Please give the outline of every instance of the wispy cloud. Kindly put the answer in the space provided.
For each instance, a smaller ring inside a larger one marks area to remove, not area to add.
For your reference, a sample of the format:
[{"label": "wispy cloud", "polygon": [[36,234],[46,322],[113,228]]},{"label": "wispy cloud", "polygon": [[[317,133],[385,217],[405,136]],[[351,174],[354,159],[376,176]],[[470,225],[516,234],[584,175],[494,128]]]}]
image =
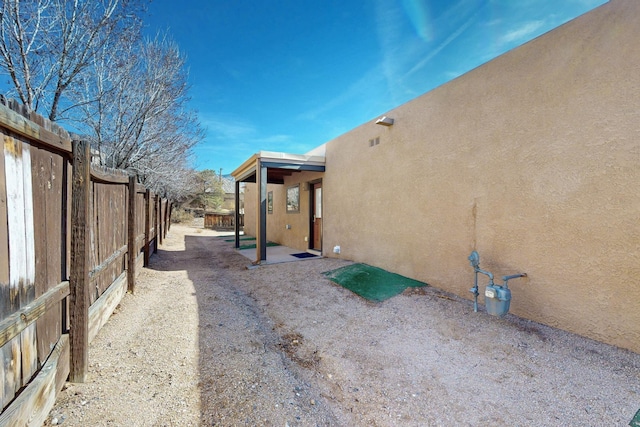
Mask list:
[{"label": "wispy cloud", "polygon": [[417,94],[413,88],[408,86],[406,79],[418,71],[465,32],[479,17],[479,8],[470,6],[470,0],[461,0],[452,5],[437,21],[421,23],[422,25],[443,26],[452,20],[459,24],[448,37],[440,42],[416,36],[415,32],[407,31],[407,22],[406,11],[401,8],[398,2],[389,2],[378,0],[375,4],[375,24],[380,56],[379,62],[374,65],[356,81],[332,98],[315,108],[299,114],[297,118],[301,120],[316,120],[323,115],[356,99],[364,99],[375,89],[379,99],[382,93],[386,99],[385,103],[396,105]]},{"label": "wispy cloud", "polygon": [[434,49],[430,51],[428,55],[422,59],[409,70],[404,76],[404,78],[408,77],[422,68],[437,55],[444,49],[461,35],[466,30],[473,24],[477,17],[478,13],[476,13],[469,18],[448,37],[442,42]]},{"label": "wispy cloud", "polygon": [[586,8],[593,8],[602,4],[606,2],[606,0],[573,0],[577,3],[581,5]]},{"label": "wispy cloud", "polygon": [[522,23],[519,27],[508,32],[501,37],[500,40],[501,43],[506,44],[517,42],[522,40],[527,39],[538,30],[545,25],[545,20],[537,20],[535,21],[530,21]]},{"label": "wispy cloud", "polygon": [[267,144],[280,143],[289,143],[292,139],[291,135],[279,134],[263,137],[253,138],[249,141],[251,142]]},{"label": "wispy cloud", "polygon": [[251,124],[245,121],[216,115],[204,115],[200,114],[200,122],[206,130],[208,135],[216,139],[240,139],[251,135],[255,133],[255,127]]},{"label": "wispy cloud", "polygon": [[384,80],[384,76],[382,70],[382,66],[379,64],[371,69],[355,82],[348,86],[345,90],[334,97],[315,108],[304,112],[298,115],[296,119],[307,120],[316,120],[320,116],[342,105],[355,98],[362,98],[366,93],[371,91],[372,88],[379,87]]},{"label": "wispy cloud", "polygon": [[229,150],[230,145],[233,145],[234,149],[245,149],[254,146],[263,146],[267,144],[288,144],[292,139],[291,135],[282,134],[266,135],[262,134],[259,127],[245,119],[234,117],[228,117],[223,114],[209,113],[205,115],[200,114],[200,120],[206,130],[207,135],[206,140],[203,145],[207,150],[212,151],[224,152]]},{"label": "wispy cloud", "polygon": [[406,60],[412,53],[411,45],[408,40],[404,40],[403,11],[398,6],[396,2],[389,2],[382,0],[378,0],[375,5],[376,17],[376,31],[378,43],[382,57],[380,67],[386,87],[393,93],[393,88],[398,82],[398,77]]},{"label": "wispy cloud", "polygon": [[452,71],[447,71],[443,73],[443,74],[447,81],[452,80],[460,76],[465,73],[463,71],[459,71],[451,70]]}]

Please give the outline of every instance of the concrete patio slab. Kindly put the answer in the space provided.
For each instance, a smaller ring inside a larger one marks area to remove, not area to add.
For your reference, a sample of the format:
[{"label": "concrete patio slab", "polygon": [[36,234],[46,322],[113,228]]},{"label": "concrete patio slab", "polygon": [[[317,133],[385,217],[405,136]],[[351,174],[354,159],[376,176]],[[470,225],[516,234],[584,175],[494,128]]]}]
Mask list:
[{"label": "concrete patio slab", "polygon": [[[320,252],[311,250],[303,251],[285,246],[267,246],[267,260],[260,263],[262,265],[275,264],[289,262],[310,260],[322,258]],[[256,260],[256,249],[254,248],[248,249],[238,250],[239,253],[252,261],[252,262]],[[316,256],[305,258],[299,258],[292,255],[297,254],[303,252],[307,252]]]}]

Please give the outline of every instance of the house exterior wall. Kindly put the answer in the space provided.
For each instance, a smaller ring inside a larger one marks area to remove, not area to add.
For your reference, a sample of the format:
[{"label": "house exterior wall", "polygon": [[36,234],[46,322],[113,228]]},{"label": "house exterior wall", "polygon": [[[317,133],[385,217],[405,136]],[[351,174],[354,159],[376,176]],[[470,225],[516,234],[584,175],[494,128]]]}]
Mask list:
[{"label": "house exterior wall", "polygon": [[[244,225],[241,231],[246,235],[256,237],[256,204],[250,201],[256,198],[250,199],[251,195],[255,190],[255,184],[251,183],[243,183],[243,193],[248,203],[245,203],[244,210],[244,219]],[[248,190],[250,192],[247,194]]]},{"label": "house exterior wall", "polygon": [[[285,185],[267,184],[267,192],[273,192],[273,214],[267,213],[267,240],[275,242],[302,251],[309,249],[310,229],[310,195],[308,183],[323,178],[323,172],[297,172],[285,179]],[[300,210],[296,213],[286,213],[286,192],[287,188],[295,185],[300,185]],[[245,208],[245,222],[244,233],[255,237],[257,216],[256,211],[257,207],[256,203],[246,203]],[[257,200],[256,185],[248,182],[245,186],[245,200]],[[290,228],[285,227],[290,224]]]},{"label": "house exterior wall", "polygon": [[[257,210],[258,206],[255,202],[256,198],[256,184],[252,183],[244,183],[244,190],[245,203],[244,210],[244,224],[243,231],[245,235],[255,237],[257,232]],[[271,185],[268,185],[268,191],[271,191]]]},{"label": "house exterior wall", "polygon": [[[373,120],[327,143],[324,182],[324,254],[372,264],[471,299],[473,272],[467,259],[472,250],[479,251],[481,267],[499,276],[526,271],[529,277],[509,282],[513,295],[511,313],[640,353],[640,48],[640,1],[614,0],[384,115],[396,119],[392,127],[377,126]],[[291,233],[283,233],[284,224],[274,224],[283,242],[300,243],[299,226],[306,233],[309,226],[287,219],[295,224]],[[342,246],[339,256],[331,252],[334,245]],[[369,146],[373,138],[379,138],[380,144]]]}]

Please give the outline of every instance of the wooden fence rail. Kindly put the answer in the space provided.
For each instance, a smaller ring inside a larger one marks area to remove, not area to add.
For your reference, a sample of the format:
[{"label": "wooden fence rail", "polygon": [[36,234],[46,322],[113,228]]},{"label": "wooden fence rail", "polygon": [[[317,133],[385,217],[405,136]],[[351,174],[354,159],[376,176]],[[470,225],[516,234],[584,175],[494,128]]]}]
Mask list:
[{"label": "wooden fence rail", "polygon": [[[206,228],[222,230],[230,230],[234,229],[236,216],[234,211],[229,213],[205,213],[204,220],[204,227]],[[244,227],[244,215],[240,213],[239,218],[239,225]]]},{"label": "wooden fence rail", "polygon": [[125,172],[105,169],[92,165],[89,144],[83,141],[73,141],[67,132],[16,103],[0,96],[0,133],[3,139],[3,150],[0,154],[0,377],[2,381],[0,389],[0,425],[41,425],[55,402],[55,398],[67,379],[78,382],[85,381],[88,367],[88,346],[127,291],[134,292],[137,267],[148,265],[151,254],[156,252],[169,227],[171,203],[145,188]]}]

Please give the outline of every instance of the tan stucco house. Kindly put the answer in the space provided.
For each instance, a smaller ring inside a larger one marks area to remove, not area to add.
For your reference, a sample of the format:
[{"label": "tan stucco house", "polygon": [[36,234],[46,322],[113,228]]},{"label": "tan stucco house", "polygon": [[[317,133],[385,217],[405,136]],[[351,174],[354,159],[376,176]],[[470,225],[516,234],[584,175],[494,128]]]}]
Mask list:
[{"label": "tan stucco house", "polygon": [[[232,173],[238,186],[245,181],[245,233],[257,236],[256,261],[266,259],[266,239],[301,250],[316,249],[324,255],[371,264],[468,298],[474,275],[467,258],[473,249],[480,253],[482,266],[498,275],[526,272],[528,277],[513,283],[511,313],[640,353],[640,0],[612,0],[602,6],[411,101],[381,115],[305,155],[258,152]],[[394,123],[376,123],[383,115]]]}]

